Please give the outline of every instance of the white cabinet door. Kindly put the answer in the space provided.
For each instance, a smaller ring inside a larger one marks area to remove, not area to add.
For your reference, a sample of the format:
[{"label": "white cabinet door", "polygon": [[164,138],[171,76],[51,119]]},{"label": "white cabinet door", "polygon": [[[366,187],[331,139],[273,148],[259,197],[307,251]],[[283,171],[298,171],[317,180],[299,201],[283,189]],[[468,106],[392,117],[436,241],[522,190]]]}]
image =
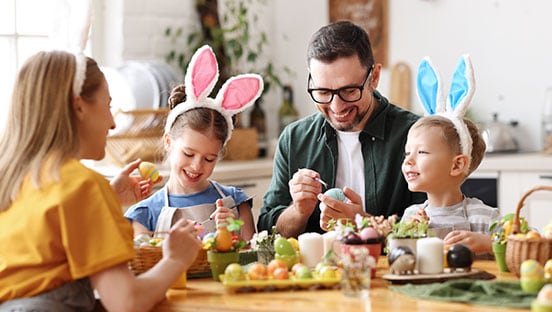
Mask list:
[{"label": "white cabinet door", "polygon": [[[524,194],[532,187],[540,185],[552,185],[552,172],[534,173],[536,172],[501,172],[499,182],[499,206],[502,215],[515,211],[519,201]],[[538,191],[531,194],[525,201],[525,205],[521,208],[520,215],[524,217],[528,220],[530,226],[540,230],[552,220],[552,192],[542,191]]]}]

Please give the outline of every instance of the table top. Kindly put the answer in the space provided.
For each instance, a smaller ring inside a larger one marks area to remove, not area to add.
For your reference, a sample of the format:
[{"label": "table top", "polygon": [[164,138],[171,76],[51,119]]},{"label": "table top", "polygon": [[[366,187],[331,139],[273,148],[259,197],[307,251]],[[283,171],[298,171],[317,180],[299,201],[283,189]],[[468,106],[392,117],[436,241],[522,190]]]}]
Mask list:
[{"label": "table top", "polygon": [[[167,299],[160,303],[153,311],[251,311],[257,312],[268,311],[299,311],[303,312],[314,311],[318,312],[329,311],[422,311],[426,312],[437,311],[457,312],[466,311],[487,312],[496,311],[497,307],[477,305],[467,305],[463,303],[442,302],[417,299],[389,290],[390,283],[381,277],[388,272],[388,265],[386,257],[380,257],[376,278],[372,279],[369,299],[346,298],[339,289],[313,290],[294,290],[262,291],[242,293],[237,293],[227,290],[221,283],[213,281],[211,278],[189,279],[186,290],[168,290]],[[499,273],[495,261],[481,260],[474,263],[473,268],[486,271],[496,275],[498,280],[516,280],[515,274],[507,273]],[[500,311],[524,311],[519,309],[500,308]]]}]

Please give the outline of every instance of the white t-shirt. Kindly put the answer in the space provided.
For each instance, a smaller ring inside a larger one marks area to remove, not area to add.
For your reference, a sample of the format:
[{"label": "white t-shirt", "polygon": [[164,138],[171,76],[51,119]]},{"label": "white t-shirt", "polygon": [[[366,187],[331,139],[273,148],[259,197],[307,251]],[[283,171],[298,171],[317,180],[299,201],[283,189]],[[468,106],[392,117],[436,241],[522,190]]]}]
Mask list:
[{"label": "white t-shirt", "polygon": [[350,188],[362,197],[362,205],[364,210],[365,204],[365,190],[364,167],[364,163],[361,145],[359,138],[360,131],[356,132],[349,132],[337,131],[338,153],[338,159],[336,181],[336,187],[342,188],[346,186]]}]

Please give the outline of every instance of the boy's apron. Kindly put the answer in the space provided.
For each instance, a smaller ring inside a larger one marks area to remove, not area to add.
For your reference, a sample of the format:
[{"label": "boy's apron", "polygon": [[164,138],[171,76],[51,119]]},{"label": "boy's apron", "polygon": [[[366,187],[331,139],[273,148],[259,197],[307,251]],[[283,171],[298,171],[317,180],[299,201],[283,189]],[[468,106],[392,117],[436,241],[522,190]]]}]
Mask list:
[{"label": "boy's apron", "polygon": [[[452,224],[441,224],[435,228],[435,225],[431,223],[431,218],[428,227],[428,231],[433,233],[434,236],[444,240],[447,234],[455,230],[460,231],[471,231],[471,226],[469,221],[467,209],[466,204],[467,199],[465,198],[462,203],[463,207],[463,221]],[[427,201],[426,205],[423,209],[427,208]]]},{"label": "boy's apron", "polygon": [[[168,187],[165,185],[165,204],[161,211],[160,215],[159,215],[155,231],[158,232],[168,232],[173,224],[180,219],[183,218],[199,222],[206,232],[210,233],[216,231],[216,221],[210,219],[210,215],[216,210],[216,203],[208,204],[202,204],[185,207],[170,207],[168,197]],[[225,195],[216,184],[211,182],[211,183],[222,199],[224,207],[232,207],[236,204],[234,200],[231,196],[225,196]],[[237,218],[239,218],[239,212],[238,207],[234,207],[232,210]]]}]

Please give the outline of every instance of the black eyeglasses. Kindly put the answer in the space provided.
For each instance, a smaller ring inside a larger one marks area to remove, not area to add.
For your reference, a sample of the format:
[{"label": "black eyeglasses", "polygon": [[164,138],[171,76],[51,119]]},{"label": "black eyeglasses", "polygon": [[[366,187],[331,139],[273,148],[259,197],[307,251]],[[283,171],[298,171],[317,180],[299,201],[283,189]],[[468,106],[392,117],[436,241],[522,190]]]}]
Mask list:
[{"label": "black eyeglasses", "polygon": [[[371,66],[368,71],[365,79],[361,86],[348,86],[342,87],[338,89],[318,88],[308,88],[307,90],[314,102],[321,104],[326,104],[331,103],[336,93],[342,101],[347,102],[354,102],[359,101],[362,97],[362,95],[366,82],[370,76],[373,66]],[[308,86],[310,86],[312,78],[309,72],[308,82]]]}]

